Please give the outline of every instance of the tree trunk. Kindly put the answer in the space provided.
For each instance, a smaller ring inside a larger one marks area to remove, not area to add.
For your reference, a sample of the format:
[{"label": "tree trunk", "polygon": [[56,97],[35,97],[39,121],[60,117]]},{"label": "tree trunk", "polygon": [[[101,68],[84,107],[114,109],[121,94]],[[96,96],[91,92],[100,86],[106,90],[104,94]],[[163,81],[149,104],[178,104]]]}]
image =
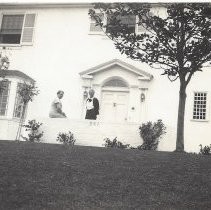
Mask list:
[{"label": "tree trunk", "polygon": [[26,105],[25,106],[24,104],[23,109],[19,123],[19,124],[16,137],[16,141],[19,141],[20,139],[21,132],[24,120],[25,115]]},{"label": "tree trunk", "polygon": [[186,95],[186,87],[181,80],[179,96],[178,118],[177,123],[177,132],[176,147],[176,151],[181,152],[185,151],[184,150],[184,119],[185,113]]}]

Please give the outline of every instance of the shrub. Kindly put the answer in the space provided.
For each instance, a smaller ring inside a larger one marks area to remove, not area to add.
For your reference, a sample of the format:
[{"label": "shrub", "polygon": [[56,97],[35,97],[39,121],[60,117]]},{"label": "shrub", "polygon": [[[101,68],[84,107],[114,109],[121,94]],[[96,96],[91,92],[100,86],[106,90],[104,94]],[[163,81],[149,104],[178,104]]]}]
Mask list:
[{"label": "shrub", "polygon": [[205,146],[203,147],[200,143],[199,147],[200,145],[200,152],[199,153],[203,155],[210,155],[211,153],[211,143],[210,146]]},{"label": "shrub", "polygon": [[149,121],[150,122],[144,123],[139,127],[140,136],[141,136],[143,140],[143,144],[139,146],[138,145],[138,149],[143,150],[156,150],[158,146],[160,138],[166,133],[166,128],[162,121],[162,120],[159,119],[158,121],[153,123]]},{"label": "shrub", "polygon": [[124,149],[129,148],[130,144],[123,144],[122,142],[118,141],[117,142],[117,137],[116,137],[112,140],[111,140],[108,138],[106,138],[104,139],[105,143],[104,145],[105,147],[118,148]]},{"label": "shrub", "polygon": [[76,139],[74,137],[73,133],[69,131],[70,132],[66,133],[60,132],[58,135],[56,140],[64,144],[65,145],[72,145],[72,147],[75,143]]},{"label": "shrub", "polygon": [[135,147],[131,146],[130,149],[137,149],[137,147]]},{"label": "shrub", "polygon": [[43,123],[36,122],[36,120],[30,120],[29,119],[28,124],[22,126],[26,128],[25,130],[29,132],[28,135],[28,137],[26,137],[22,136],[23,139],[30,142],[40,142],[41,137],[43,136],[44,132],[40,132],[39,129],[42,124]]},{"label": "shrub", "polygon": [[26,111],[27,103],[28,105],[29,101],[33,101],[34,96],[38,95],[39,93],[39,91],[35,85],[35,83],[27,84],[29,83],[24,82],[19,85],[17,91],[18,97],[20,97],[20,99],[23,105],[23,109],[21,113],[19,124],[19,125],[16,136],[16,140],[19,140],[21,135],[21,131],[23,126],[25,113]]}]

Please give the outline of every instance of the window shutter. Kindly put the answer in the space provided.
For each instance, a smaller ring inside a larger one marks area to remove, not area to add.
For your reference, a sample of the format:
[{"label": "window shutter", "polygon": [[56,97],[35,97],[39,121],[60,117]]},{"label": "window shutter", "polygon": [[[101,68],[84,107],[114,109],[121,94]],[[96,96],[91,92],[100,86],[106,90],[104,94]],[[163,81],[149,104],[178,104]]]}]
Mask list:
[{"label": "window shutter", "polygon": [[91,22],[90,25],[90,32],[101,32],[102,30],[100,26],[95,26],[97,25],[93,22]]},{"label": "window shutter", "polygon": [[[142,25],[138,25],[137,23],[137,33],[146,33],[147,31]],[[150,16],[153,16],[155,14],[151,11],[149,12]],[[137,16],[137,18],[138,18],[138,17]]]},{"label": "window shutter", "polygon": [[138,33],[142,33],[146,32],[146,30],[143,26],[138,24],[139,20],[139,18],[137,15],[137,21],[136,28],[137,26],[136,32]]},{"label": "window shutter", "polygon": [[25,14],[24,24],[23,27],[21,40],[21,44],[24,45],[32,45],[33,41],[34,29],[35,24],[35,20],[36,14]]},{"label": "window shutter", "polygon": [[[97,33],[101,32],[102,34],[102,30],[100,26],[96,26],[96,23],[94,19],[92,18],[91,17],[90,28],[90,32],[99,32]],[[97,13],[97,14],[101,19],[102,21],[104,17],[103,14]]]},{"label": "window shutter", "polygon": [[138,25],[137,23],[137,33],[141,33],[146,32],[146,30],[142,25]]}]

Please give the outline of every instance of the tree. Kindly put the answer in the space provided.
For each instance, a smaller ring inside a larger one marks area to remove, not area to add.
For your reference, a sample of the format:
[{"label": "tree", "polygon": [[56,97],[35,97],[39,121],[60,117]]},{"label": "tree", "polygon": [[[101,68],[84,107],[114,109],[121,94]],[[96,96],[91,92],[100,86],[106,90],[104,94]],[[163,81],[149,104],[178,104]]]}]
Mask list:
[{"label": "tree", "polygon": [[[179,101],[177,127],[176,151],[184,151],[184,123],[186,96],[186,88],[195,72],[202,71],[203,66],[207,65],[211,58],[211,13],[209,8],[210,4],[188,3],[182,3],[162,4],[162,8],[165,8],[166,13],[164,16],[157,14],[157,15],[150,12],[151,4],[135,3],[118,3],[108,4],[98,3],[94,4],[94,8],[89,10],[89,15],[96,21],[96,25],[100,26],[107,36],[114,41],[115,46],[121,53],[134,60],[147,63],[152,67],[162,69],[163,71],[162,75],[166,75],[170,81],[179,80],[180,84],[179,95]],[[131,29],[131,21],[123,21],[127,17],[138,17],[136,23],[144,28],[146,31],[140,34]],[[102,18],[102,14],[106,17],[107,21]]]},{"label": "tree", "polygon": [[7,70],[9,67],[9,59],[5,54],[5,56],[1,54],[3,53],[0,53],[0,70]]},{"label": "tree", "polygon": [[31,84],[25,83],[24,83],[20,85],[18,90],[17,92],[21,100],[21,102],[23,106],[21,113],[19,124],[16,137],[16,140],[19,140],[25,116],[26,108],[29,101],[33,101],[34,96],[38,95],[39,93],[39,91],[35,85],[35,83],[29,83]]}]

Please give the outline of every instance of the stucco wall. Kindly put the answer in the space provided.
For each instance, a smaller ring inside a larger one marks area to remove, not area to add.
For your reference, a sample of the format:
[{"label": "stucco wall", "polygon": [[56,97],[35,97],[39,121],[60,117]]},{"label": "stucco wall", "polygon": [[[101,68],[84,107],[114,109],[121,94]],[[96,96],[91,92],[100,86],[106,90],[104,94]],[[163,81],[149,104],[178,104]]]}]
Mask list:
[{"label": "stucco wall", "polygon": [[[78,73],[94,66],[113,59],[118,58],[135,65],[139,68],[145,71],[150,71],[149,66],[136,62],[134,62],[119,53],[115,48],[112,41],[105,36],[101,35],[89,35],[89,23],[88,8],[62,8],[46,9],[39,9],[21,10],[23,11],[37,14],[35,28],[34,41],[33,46],[10,47],[7,52],[10,56],[11,63],[10,68],[13,69],[18,69],[29,75],[35,79],[40,90],[40,95],[35,100],[31,107],[29,113],[31,117],[40,116],[47,117],[48,115],[50,104],[56,95],[57,89],[62,89],[66,92],[63,101],[63,107],[68,116],[74,119],[81,119],[82,101],[83,92],[81,88],[81,80]],[[157,87],[156,82],[154,79],[153,84]]]},{"label": "stucco wall", "polygon": [[[22,71],[35,79],[40,90],[40,94],[35,99],[29,108],[28,113],[28,118],[42,117],[47,118],[51,101],[55,98],[57,90],[61,89],[65,91],[63,102],[63,108],[69,118],[74,119],[80,119],[82,116],[82,103],[83,91],[81,85],[80,72],[107,61],[117,58],[133,65],[142,70],[152,74],[154,78],[150,84],[146,97],[147,106],[145,110],[145,119],[154,121],[158,119],[163,119],[164,123],[169,126],[169,133],[162,142],[169,141],[170,148],[175,148],[175,134],[178,104],[178,82],[171,83],[165,76],[161,76],[162,71],[150,68],[145,64],[133,61],[120,54],[115,48],[111,40],[102,35],[94,35],[89,34],[89,23],[88,8],[46,8],[42,9],[25,9],[21,11],[37,14],[35,27],[34,42],[32,46],[10,47],[6,49],[11,61],[10,69],[17,69]],[[198,147],[198,143],[209,144],[211,135],[210,122],[195,122],[191,121],[192,103],[192,95],[193,91],[203,90],[207,91],[211,90],[209,79],[211,75],[210,68],[206,68],[206,72],[196,74],[190,84],[188,91],[186,114],[186,133],[185,135],[186,139],[185,146],[186,150],[190,150],[194,147]],[[163,143],[160,144],[168,145]],[[167,148],[167,146],[162,147]]]}]

